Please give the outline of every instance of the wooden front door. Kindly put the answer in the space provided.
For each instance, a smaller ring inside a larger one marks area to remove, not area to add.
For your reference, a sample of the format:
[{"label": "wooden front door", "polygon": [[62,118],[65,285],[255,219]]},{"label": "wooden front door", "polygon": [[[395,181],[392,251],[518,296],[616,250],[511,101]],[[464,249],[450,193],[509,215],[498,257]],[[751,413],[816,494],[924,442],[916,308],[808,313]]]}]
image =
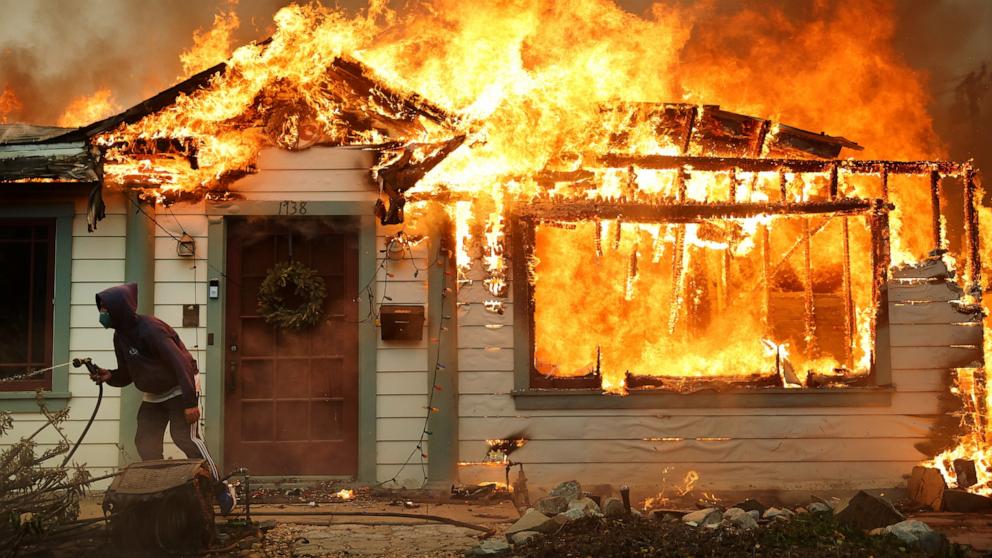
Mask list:
[{"label": "wooden front door", "polygon": [[[244,466],[254,475],[355,475],[357,471],[358,366],[358,249],[357,226],[352,220],[327,218],[259,219],[233,219],[228,233],[227,329],[225,379],[225,463],[229,469]],[[258,311],[258,289],[272,265],[292,259],[318,270],[327,287],[323,320],[312,329],[298,330],[278,329],[266,323]]]}]

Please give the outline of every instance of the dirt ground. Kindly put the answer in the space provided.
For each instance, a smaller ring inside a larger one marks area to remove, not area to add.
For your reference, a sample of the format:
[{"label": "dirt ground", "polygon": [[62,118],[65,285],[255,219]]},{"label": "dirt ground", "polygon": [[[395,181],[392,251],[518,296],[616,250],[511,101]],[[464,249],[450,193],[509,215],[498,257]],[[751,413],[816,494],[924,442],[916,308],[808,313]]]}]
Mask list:
[{"label": "dirt ground", "polygon": [[[435,558],[460,557],[487,535],[467,528],[428,521],[402,518],[319,515],[323,512],[392,512],[437,515],[492,529],[498,537],[516,520],[517,514],[509,502],[461,502],[435,503],[368,495],[349,502],[315,502],[314,506],[299,501],[308,497],[304,495],[252,506],[252,519],[272,527],[232,549],[213,556],[272,557],[412,557]],[[769,541],[750,540],[754,537],[695,536],[680,524],[664,524],[646,520],[623,528],[602,521],[572,526],[557,537],[549,537],[517,555],[530,558],[560,556],[627,556],[626,547],[654,549],[632,555],[651,556],[679,555],[700,556],[747,555],[814,556],[798,550],[788,551],[787,540],[782,551],[769,554],[753,549],[763,543],[770,552]],[[972,546],[975,555],[992,555],[992,514],[930,513],[909,514],[948,536],[951,542]],[[853,539],[826,550],[824,556],[887,556],[869,543]],[[80,513],[84,517],[100,517],[99,496],[85,500]],[[611,549],[597,548],[596,540],[613,540]],[[95,551],[79,553],[78,558],[103,555]],[[218,524],[224,532],[225,519],[218,516]],[[286,512],[312,514],[288,516],[278,515]],[[778,541],[790,535],[777,533]],[[903,556],[914,556],[910,553],[899,552]]]}]

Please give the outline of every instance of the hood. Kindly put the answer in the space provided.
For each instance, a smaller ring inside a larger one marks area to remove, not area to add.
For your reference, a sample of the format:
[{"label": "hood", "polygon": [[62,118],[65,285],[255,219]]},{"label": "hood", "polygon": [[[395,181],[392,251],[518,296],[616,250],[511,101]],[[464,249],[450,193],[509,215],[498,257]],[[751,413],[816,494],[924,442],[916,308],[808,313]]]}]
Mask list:
[{"label": "hood", "polygon": [[104,290],[96,295],[96,303],[98,307],[105,307],[111,315],[114,330],[130,326],[136,320],[138,287],[136,283],[127,283]]}]

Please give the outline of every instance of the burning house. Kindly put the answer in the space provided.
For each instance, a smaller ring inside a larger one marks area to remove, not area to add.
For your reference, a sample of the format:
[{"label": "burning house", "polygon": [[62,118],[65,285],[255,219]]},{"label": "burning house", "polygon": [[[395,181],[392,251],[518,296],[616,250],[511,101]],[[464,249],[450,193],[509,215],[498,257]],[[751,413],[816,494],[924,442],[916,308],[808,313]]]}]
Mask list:
[{"label": "burning house", "polygon": [[[0,226],[12,236],[28,234],[44,258],[24,260],[33,275],[27,287],[47,286],[54,302],[29,313],[28,359],[0,367],[49,366],[84,354],[110,366],[112,345],[91,312],[94,293],[119,281],[139,282],[140,308],[173,324],[197,358],[202,376],[207,442],[223,468],[246,467],[256,476],[332,476],[413,486],[501,480],[509,460],[524,467],[532,484],[551,485],[566,479],[630,485],[644,497],[692,476],[705,490],[866,488],[900,486],[913,466],[940,456],[978,458],[983,450],[986,409],[983,342],[981,191],[978,172],[969,162],[860,158],[861,142],[771,119],[695,102],[665,102],[666,88],[607,89],[579,100],[576,82],[530,60],[530,84],[483,91],[470,105],[402,72],[410,45],[374,34],[369,24],[314,7],[281,10],[276,33],[123,112],[75,129],[0,126]],[[132,415],[139,398],[126,390],[104,418],[107,426],[79,452],[93,470],[111,469],[136,458],[125,417]],[[74,419],[85,420],[92,391],[85,378],[61,369],[5,395],[28,411],[27,389],[43,388],[51,405],[71,404]],[[989,488],[985,461],[979,485]],[[606,84],[617,75],[599,67]]]}]

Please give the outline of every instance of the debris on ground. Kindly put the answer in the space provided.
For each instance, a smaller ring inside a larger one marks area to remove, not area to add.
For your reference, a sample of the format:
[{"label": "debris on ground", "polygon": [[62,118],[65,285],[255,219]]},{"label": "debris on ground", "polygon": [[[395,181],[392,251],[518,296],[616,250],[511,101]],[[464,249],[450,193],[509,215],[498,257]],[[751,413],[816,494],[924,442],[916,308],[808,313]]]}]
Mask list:
[{"label": "debris on ground", "polygon": [[930,552],[931,547],[912,546],[893,532],[872,536],[840,523],[830,514],[798,514],[792,521],[772,521],[758,529],[740,531],[718,527],[695,527],[681,521],[661,521],[633,516],[620,519],[589,517],[567,524],[552,535],[533,538],[513,548],[513,555],[522,558],[582,557],[593,556],[598,558],[692,556],[736,556],[759,557],[799,556],[812,558],[845,556],[850,557],[872,556],[876,558],[897,557],[952,556],[950,547],[943,543],[944,554]]}]

